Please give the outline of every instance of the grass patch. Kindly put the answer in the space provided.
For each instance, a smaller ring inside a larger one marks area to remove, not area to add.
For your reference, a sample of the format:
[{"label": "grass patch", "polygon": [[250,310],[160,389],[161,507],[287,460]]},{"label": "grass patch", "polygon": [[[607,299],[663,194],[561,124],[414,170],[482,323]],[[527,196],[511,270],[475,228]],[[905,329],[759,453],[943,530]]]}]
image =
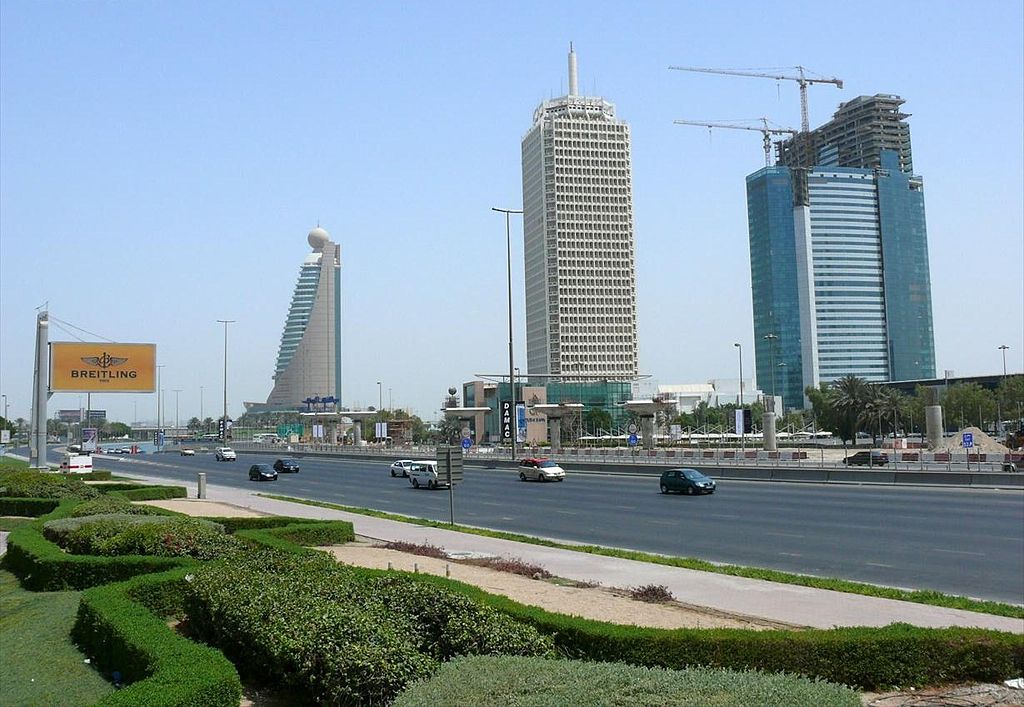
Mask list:
[{"label": "grass patch", "polygon": [[28,525],[36,521],[36,518],[28,517],[23,517],[5,516],[0,518],[0,531],[8,532]]},{"label": "grass patch", "polygon": [[29,592],[20,587],[13,574],[0,570],[0,657],[0,705],[93,705],[115,689],[91,667],[70,639],[70,633],[78,608],[80,592]]},{"label": "grass patch", "polygon": [[840,579],[803,575],[768,569],[716,564],[700,559],[674,557],[592,545],[571,545],[513,533],[459,525],[368,509],[271,494],[262,494],[268,498],[337,510],[428,527],[434,527],[487,537],[499,538],[518,542],[695,570],[848,593],[970,611],[1019,619],[1024,618],[1024,607],[1000,602],[980,600],[929,590],[905,590]]}]

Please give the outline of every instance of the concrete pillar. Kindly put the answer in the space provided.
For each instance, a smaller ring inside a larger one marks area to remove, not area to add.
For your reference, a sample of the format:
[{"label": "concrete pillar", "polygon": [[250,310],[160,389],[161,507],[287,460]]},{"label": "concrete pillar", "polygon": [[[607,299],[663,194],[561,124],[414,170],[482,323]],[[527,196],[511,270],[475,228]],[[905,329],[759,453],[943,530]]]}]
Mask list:
[{"label": "concrete pillar", "polygon": [[548,436],[551,447],[551,451],[553,454],[561,451],[561,417],[548,417]]},{"label": "concrete pillar", "polygon": [[942,446],[943,436],[943,422],[942,407],[938,405],[925,406],[926,439],[929,450],[936,450]]},{"label": "concrete pillar", "polygon": [[654,439],[654,416],[648,415],[641,416],[641,429],[644,449],[648,450],[652,450],[655,448]]},{"label": "concrete pillar", "polygon": [[771,412],[764,412],[762,419],[763,449],[770,452],[777,451],[776,432],[776,424],[775,413]]},{"label": "concrete pillar", "polygon": [[361,420],[355,419],[353,423],[353,442],[354,446],[360,446],[362,442],[362,428],[363,424]]}]

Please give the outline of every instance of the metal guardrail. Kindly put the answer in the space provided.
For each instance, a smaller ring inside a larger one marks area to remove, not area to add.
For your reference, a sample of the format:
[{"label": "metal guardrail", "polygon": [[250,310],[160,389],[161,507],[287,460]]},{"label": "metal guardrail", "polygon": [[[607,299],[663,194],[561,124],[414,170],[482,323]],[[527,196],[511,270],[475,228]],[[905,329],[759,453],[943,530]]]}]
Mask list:
[{"label": "metal guardrail", "polygon": [[[934,485],[977,486],[1024,489],[1024,473],[1006,473],[1001,471],[1001,461],[971,461],[969,470],[966,462],[925,460],[922,453],[913,461],[894,460],[882,467],[847,467],[840,461],[826,462],[823,454],[816,459],[812,453],[792,459],[792,450],[770,453],[763,451],[727,454],[728,450],[702,451],[698,454],[666,454],[667,449],[653,452],[609,449],[605,454],[595,454],[593,450],[564,450],[556,455],[545,454],[545,450],[526,448],[521,456],[550,456],[563,463],[577,465],[581,471],[612,473],[658,474],[665,468],[684,465],[714,470],[715,478],[785,482],[874,484],[893,485]],[[388,460],[403,458],[433,459],[436,447],[358,447],[335,445],[298,444],[290,445],[235,442],[233,449],[244,452],[270,452],[279,456],[331,456]],[[508,451],[500,448],[485,448],[489,451],[471,451],[466,456],[466,462],[512,468],[517,463],[508,457]]]}]

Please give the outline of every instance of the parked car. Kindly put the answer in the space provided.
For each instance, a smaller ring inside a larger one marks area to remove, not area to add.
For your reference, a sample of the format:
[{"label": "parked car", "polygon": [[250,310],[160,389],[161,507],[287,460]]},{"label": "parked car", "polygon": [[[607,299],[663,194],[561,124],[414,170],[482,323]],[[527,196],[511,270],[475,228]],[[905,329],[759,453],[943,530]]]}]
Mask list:
[{"label": "parked car", "polygon": [[673,492],[684,493],[688,495],[701,494],[713,494],[716,489],[715,481],[698,470],[689,468],[678,468],[664,471],[661,476],[660,485],[661,493],[666,494]]},{"label": "parked car", "polygon": [[300,467],[297,461],[293,459],[277,459],[273,465],[274,470],[281,473],[299,473]]},{"label": "parked car", "polygon": [[445,476],[439,475],[437,462],[432,460],[424,460],[420,461],[413,461],[410,467],[408,474],[411,485],[415,488],[427,487],[431,489],[448,486],[448,482]]},{"label": "parked car", "polygon": [[180,450],[180,455],[183,456],[195,456],[195,450],[194,450],[190,448],[184,448]]},{"label": "parked car", "polygon": [[520,461],[519,466],[519,476],[522,481],[530,479],[541,481],[563,481],[565,477],[565,471],[555,462],[548,459],[528,458]]},{"label": "parked car", "polygon": [[845,458],[842,462],[848,466],[881,466],[885,465],[890,461],[887,453],[879,451],[861,451]]},{"label": "parked car", "polygon": [[215,457],[216,461],[237,461],[236,453],[230,447],[220,447],[215,450]]},{"label": "parked car", "polygon": [[273,469],[270,464],[253,464],[249,470],[249,481],[277,480],[278,476],[278,472]]},{"label": "parked car", "polygon": [[403,477],[407,478],[409,475],[409,470],[413,464],[413,460],[407,459],[399,460],[391,464],[390,469],[390,473],[392,477]]}]

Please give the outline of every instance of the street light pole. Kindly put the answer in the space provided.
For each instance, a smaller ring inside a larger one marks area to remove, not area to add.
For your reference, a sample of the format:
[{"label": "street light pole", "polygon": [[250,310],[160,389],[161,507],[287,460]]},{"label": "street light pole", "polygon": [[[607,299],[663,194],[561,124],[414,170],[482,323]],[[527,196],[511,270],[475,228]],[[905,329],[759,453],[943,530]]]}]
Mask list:
[{"label": "street light pole", "polygon": [[[507,209],[492,207],[492,211],[504,213],[506,218],[507,273],[508,283],[508,317],[509,339],[508,343],[509,365],[509,382],[511,401],[511,406],[514,412],[515,404],[515,373],[513,353],[513,332],[512,299],[511,260],[510,231],[510,214],[523,214],[522,210]],[[510,436],[511,446],[511,459],[516,460],[516,432],[513,428]]]},{"label": "street light pole", "polygon": [[1006,383],[1006,352],[1010,347],[1004,344],[998,347],[1002,354],[1003,371],[1002,380],[1002,390],[998,396],[997,394],[997,414],[998,420],[996,433],[998,438],[1002,431],[1001,398],[1003,393],[1005,393]]},{"label": "street light pole", "polygon": [[[738,348],[739,372],[739,392],[738,407],[745,420],[745,416],[743,412],[743,389],[742,344],[737,342],[733,346]],[[741,438],[741,450],[745,450],[745,422],[742,422],[738,425]]]},{"label": "street light pole", "polygon": [[224,324],[224,362],[223,385],[223,423],[224,427],[223,442],[227,443],[228,433],[227,400],[228,353],[228,324],[235,322],[237,320],[217,320],[218,323]]},{"label": "street light pole", "polygon": [[161,393],[161,377],[162,369],[166,364],[160,364],[156,366],[157,370],[157,430],[155,442],[157,443],[157,447],[160,447],[161,436],[162,418],[161,410],[162,406]]}]

